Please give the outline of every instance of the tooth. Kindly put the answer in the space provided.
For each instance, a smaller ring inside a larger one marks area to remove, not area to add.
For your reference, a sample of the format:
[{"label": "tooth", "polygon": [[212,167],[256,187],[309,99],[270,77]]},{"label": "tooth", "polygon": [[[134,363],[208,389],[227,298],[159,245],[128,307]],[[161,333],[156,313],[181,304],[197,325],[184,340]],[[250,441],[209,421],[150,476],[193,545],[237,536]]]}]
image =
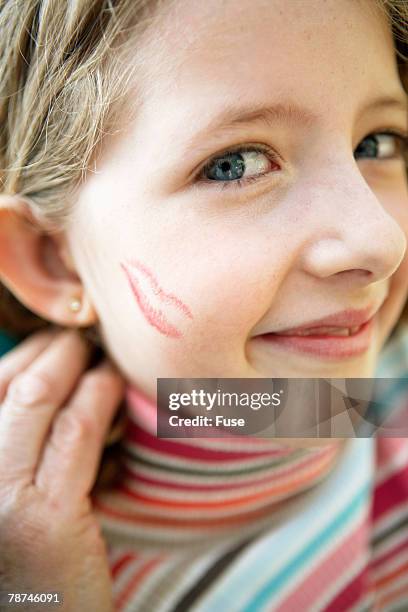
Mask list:
[{"label": "tooth", "polygon": [[330,332],[330,335],[343,336],[349,336],[349,329],[347,328],[343,328],[343,329]]},{"label": "tooth", "polygon": [[[328,327],[319,327],[313,329],[294,331],[280,332],[280,335],[295,336],[325,335],[340,336],[350,336],[350,328]],[[357,329],[360,327],[354,327],[353,329]]]}]

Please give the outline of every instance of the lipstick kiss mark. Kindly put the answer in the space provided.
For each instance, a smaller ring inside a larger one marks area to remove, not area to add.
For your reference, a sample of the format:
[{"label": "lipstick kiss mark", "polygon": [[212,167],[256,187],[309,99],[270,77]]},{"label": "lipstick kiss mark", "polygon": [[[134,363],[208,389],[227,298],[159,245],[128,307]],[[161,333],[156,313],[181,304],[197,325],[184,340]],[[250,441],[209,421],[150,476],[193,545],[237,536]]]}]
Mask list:
[{"label": "lipstick kiss mark", "polygon": [[[158,282],[151,271],[143,263],[136,261],[130,261],[132,262],[120,263],[141,310],[149,324],[168,337],[179,338],[183,335],[177,327],[170,322],[168,317],[174,315],[193,318],[190,310],[178,297],[171,293],[167,293],[159,286]],[[162,310],[164,306],[166,313]]]}]

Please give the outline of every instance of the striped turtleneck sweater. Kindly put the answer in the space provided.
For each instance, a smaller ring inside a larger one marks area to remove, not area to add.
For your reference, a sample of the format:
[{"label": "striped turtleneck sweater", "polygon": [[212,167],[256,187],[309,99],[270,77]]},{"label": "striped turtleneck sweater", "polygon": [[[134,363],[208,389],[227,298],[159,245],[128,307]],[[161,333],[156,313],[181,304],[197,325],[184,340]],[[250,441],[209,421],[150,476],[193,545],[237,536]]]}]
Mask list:
[{"label": "striped turtleneck sweater", "polygon": [[[367,610],[408,611],[408,440],[403,438],[333,440],[328,446],[294,450],[273,439],[243,437],[225,438],[163,439],[155,435],[156,408],[133,387],[127,390],[127,420],[121,455],[121,477],[113,489],[94,493],[93,504],[107,542],[116,610],[130,612],[219,612],[298,611],[334,612]],[[408,332],[405,328],[384,351],[376,376],[396,378],[387,391],[392,402],[408,403],[408,395],[404,379],[408,371]]]}]

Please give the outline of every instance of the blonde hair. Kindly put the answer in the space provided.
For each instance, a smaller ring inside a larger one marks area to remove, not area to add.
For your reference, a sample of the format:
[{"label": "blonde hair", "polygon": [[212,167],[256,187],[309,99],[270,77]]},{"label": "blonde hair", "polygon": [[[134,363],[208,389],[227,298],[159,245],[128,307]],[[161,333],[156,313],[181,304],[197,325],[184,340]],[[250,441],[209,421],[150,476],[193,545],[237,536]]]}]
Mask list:
[{"label": "blonde hair", "polygon": [[[26,202],[35,219],[41,220],[40,228],[49,233],[60,230],[68,220],[75,201],[75,193],[91,171],[105,136],[115,132],[125,114],[128,121],[137,111],[137,95],[131,97],[132,106],[126,103],[129,86],[135,72],[142,69],[133,41],[144,34],[154,20],[155,12],[164,4],[164,0],[26,0],[0,0],[0,176],[1,194],[12,196]],[[49,323],[26,308],[0,283],[0,328],[22,337]],[[84,333],[96,343],[100,341],[96,328],[90,328]]]},{"label": "blonde hair", "polygon": [[[92,167],[105,135],[113,132],[125,108],[126,95],[135,67],[141,67],[132,44],[137,37],[148,31],[158,9],[170,0],[25,0],[0,0],[0,177],[2,193],[24,199],[33,211],[53,227],[62,227],[69,217],[75,198],[75,193]],[[0,285],[0,328],[22,338],[49,323],[29,311],[5,287]],[[404,0],[373,0],[387,13],[393,31],[402,82],[407,90],[406,69],[408,54],[408,6]],[[96,345],[99,337],[95,327],[85,331]],[[132,62],[128,60],[132,48]],[[408,305],[404,314],[408,315]]]},{"label": "blonde hair", "polygon": [[[51,222],[50,227],[61,227],[68,218],[75,201],[75,192],[85,179],[105,135],[114,132],[126,107],[125,102],[130,80],[138,67],[134,39],[143,33],[154,20],[155,11],[170,0],[0,0],[0,175],[1,193],[20,197],[45,221]],[[408,54],[408,4],[403,0],[374,0],[387,14],[392,25],[402,81],[406,83],[405,78]],[[0,318],[0,327],[23,335],[47,323],[20,306],[4,288]],[[137,103],[137,97],[132,95],[132,107]],[[131,50],[133,59],[128,61]]]}]

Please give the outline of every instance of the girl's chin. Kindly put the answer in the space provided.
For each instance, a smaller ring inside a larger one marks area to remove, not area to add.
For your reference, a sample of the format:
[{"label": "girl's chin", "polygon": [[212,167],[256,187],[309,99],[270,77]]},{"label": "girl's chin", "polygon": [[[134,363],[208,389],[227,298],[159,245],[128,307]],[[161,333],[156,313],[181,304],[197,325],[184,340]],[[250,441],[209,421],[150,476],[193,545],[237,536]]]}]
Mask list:
[{"label": "girl's chin", "polygon": [[281,356],[280,359],[274,358],[270,355],[253,355],[252,365],[259,377],[288,378],[363,378],[374,377],[378,362],[379,356],[379,352],[375,344],[362,356],[347,361],[335,362],[334,361],[328,362],[323,359],[308,359],[303,356],[299,356],[291,354],[285,356]]}]

